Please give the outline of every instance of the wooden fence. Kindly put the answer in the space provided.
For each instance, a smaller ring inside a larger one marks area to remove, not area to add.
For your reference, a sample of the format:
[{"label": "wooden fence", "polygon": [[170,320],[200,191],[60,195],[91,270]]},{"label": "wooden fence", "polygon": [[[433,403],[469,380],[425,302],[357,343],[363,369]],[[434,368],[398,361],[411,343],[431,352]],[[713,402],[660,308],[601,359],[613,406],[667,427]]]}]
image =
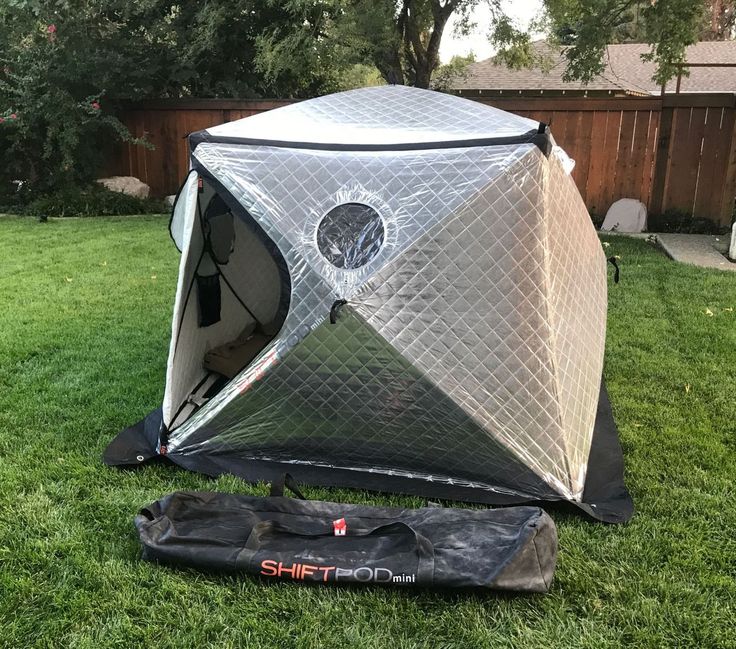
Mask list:
[{"label": "wooden fence", "polygon": [[[556,140],[577,163],[573,175],[591,213],[603,215],[614,201],[623,197],[638,198],[655,214],[673,208],[726,225],[730,224],[736,193],[736,94],[682,94],[662,97],[592,98],[568,97],[529,98],[525,97],[493,98],[480,95],[475,99],[549,124]],[[156,149],[127,145],[118,148],[106,172],[139,177],[150,185],[155,196],[174,193],[187,171],[186,135],[191,132],[288,104],[287,100],[250,101],[236,100],[205,100],[171,101],[161,100],[127,108],[121,118],[136,136],[146,136]]]}]

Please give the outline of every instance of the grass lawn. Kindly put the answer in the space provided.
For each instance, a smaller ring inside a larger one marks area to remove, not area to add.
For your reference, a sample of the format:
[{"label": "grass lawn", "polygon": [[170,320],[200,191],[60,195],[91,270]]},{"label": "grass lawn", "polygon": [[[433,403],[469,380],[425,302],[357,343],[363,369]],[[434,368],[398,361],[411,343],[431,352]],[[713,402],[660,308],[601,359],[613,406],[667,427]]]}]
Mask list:
[{"label": "grass lawn", "polygon": [[[161,402],[178,256],[161,217],[55,221],[41,225],[29,219],[0,218],[0,647],[156,647],[340,647],[541,647],[736,647],[736,275],[676,265],[645,243],[611,237],[608,251],[622,256],[622,283],[611,287],[606,376],[625,451],[628,483],[638,510],[630,525],[607,526],[552,509],[561,536],[558,571],[549,596],[425,592],[375,588],[330,588],[260,582],[247,577],[204,575],[142,563],[132,519],[139,507],[178,488],[266,493],[228,476],[215,481],[170,467],[153,466],[129,473],[104,467],[99,457],[112,436]],[[335,500],[420,505],[420,499],[311,488],[307,495]]]}]

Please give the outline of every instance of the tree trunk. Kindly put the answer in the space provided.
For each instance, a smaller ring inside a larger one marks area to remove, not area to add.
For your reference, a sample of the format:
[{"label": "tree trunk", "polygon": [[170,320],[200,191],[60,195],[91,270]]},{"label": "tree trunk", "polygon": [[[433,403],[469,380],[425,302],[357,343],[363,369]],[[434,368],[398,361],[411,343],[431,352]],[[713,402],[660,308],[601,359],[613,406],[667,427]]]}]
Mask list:
[{"label": "tree trunk", "polygon": [[395,85],[405,85],[405,80],[404,71],[402,67],[401,58],[398,49],[391,48],[380,53],[375,63],[382,77],[388,84]]},{"label": "tree trunk", "polygon": [[444,29],[450,16],[459,4],[459,0],[450,0],[443,6],[439,0],[430,0],[433,18],[432,30],[428,38],[422,38],[421,26],[417,24],[415,15],[410,10],[411,0],[405,0],[404,9],[400,18],[400,27],[403,22],[403,38],[408,61],[414,73],[413,85],[420,88],[429,88],[432,74],[439,65],[439,49]]},{"label": "tree trunk", "polygon": [[415,71],[414,80],[414,86],[420,88],[428,89],[430,86],[432,73],[434,68],[430,68],[425,58]]}]

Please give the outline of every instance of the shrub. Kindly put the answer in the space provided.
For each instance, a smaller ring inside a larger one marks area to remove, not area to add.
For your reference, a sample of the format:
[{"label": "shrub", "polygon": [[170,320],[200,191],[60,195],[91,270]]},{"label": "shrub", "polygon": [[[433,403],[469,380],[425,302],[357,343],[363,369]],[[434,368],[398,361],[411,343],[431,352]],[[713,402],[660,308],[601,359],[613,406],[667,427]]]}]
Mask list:
[{"label": "shrub", "polygon": [[98,185],[94,185],[84,188],[80,188],[72,186],[36,197],[16,211],[22,214],[38,217],[42,220],[52,217],[127,215],[150,213],[162,213],[167,211],[162,201],[136,198],[119,192],[115,192]]},{"label": "shrub", "polygon": [[109,146],[118,140],[151,146],[140,139],[135,138],[114,114],[116,92],[132,97],[142,94],[136,85],[135,69],[147,73],[139,55],[126,46],[130,39],[118,26],[113,16],[124,16],[125,2],[110,3],[105,13],[94,2],[44,3],[16,0],[10,3],[0,3],[0,23],[2,30],[0,53],[0,148],[3,152],[3,163],[0,167],[0,195],[8,195],[8,185],[20,179],[32,191],[49,192],[71,185],[85,185],[94,178]]},{"label": "shrub", "polygon": [[695,217],[688,213],[678,209],[670,208],[660,215],[650,214],[648,217],[648,230],[651,232],[664,232],[694,234],[721,234],[725,230],[724,226],[718,224],[713,221],[700,217]]}]

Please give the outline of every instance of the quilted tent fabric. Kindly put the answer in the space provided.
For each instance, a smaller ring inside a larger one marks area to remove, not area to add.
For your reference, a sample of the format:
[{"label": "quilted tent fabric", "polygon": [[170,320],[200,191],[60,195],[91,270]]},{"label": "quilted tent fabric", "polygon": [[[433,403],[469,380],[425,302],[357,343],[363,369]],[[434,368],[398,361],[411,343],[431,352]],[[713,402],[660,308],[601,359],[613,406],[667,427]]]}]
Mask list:
[{"label": "quilted tent fabric", "polygon": [[420,89],[403,86],[385,86],[376,88],[364,88],[320,97],[224,124],[208,129],[211,136],[289,142],[302,142],[351,145],[357,144],[378,145],[406,143],[411,144],[433,142],[517,136],[537,129],[538,122],[474,102],[461,100],[443,93],[429,93]]},{"label": "quilted tent fabric", "polygon": [[[185,421],[170,429],[173,408],[168,387],[162,416],[166,456],[180,465],[214,474],[226,471],[261,480],[286,467],[302,481],[399,490],[488,502],[510,500],[584,500],[602,375],[607,303],[606,260],[587,211],[562,158],[539,145],[540,124],[481,104],[435,92],[389,86],[356,90],[306,101],[192,135],[192,166],[252,221],[283,258],[291,282],[288,311],[278,334],[249,365]],[[184,208],[172,227],[180,240],[193,223]],[[179,281],[177,310],[185,303],[186,282]],[[176,350],[177,327],[172,327],[171,356]],[[197,255],[184,244],[183,256]],[[176,367],[170,356],[169,380]]]}]

